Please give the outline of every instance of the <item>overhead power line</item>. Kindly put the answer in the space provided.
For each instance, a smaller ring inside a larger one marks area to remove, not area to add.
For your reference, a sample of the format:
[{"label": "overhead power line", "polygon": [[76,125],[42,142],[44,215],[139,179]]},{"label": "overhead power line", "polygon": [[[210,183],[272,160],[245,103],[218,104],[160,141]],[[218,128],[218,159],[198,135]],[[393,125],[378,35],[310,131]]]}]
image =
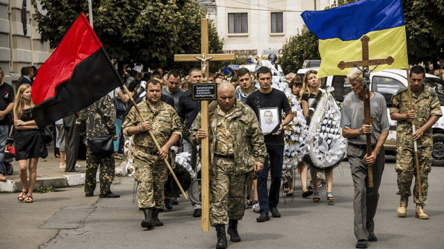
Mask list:
[{"label": "overhead power line", "polygon": [[222,7],[230,9],[239,9],[248,10],[259,11],[263,11],[284,12],[290,12],[301,13],[305,11],[289,10],[278,9],[266,8],[268,9],[262,8],[250,8],[244,7],[246,8],[240,7],[232,7],[226,6],[216,5],[216,7]]}]

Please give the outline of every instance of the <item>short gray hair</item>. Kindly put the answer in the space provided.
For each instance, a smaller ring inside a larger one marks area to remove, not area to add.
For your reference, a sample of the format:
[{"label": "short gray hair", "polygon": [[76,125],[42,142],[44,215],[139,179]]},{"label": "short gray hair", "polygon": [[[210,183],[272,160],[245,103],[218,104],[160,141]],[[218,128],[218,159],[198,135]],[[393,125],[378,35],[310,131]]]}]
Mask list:
[{"label": "short gray hair", "polygon": [[286,75],[285,78],[291,77],[292,78],[296,77],[296,74],[294,73],[290,73]]},{"label": "short gray hair", "polygon": [[363,72],[357,68],[355,68],[351,70],[347,76],[347,78],[350,80],[348,81],[357,80],[361,82],[363,81]]}]

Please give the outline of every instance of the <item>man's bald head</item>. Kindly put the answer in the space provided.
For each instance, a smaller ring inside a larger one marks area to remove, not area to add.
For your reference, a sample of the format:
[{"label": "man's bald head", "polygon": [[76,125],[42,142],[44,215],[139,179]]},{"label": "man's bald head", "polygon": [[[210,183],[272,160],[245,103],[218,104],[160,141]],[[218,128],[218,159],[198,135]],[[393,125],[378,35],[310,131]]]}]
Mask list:
[{"label": "man's bald head", "polygon": [[233,94],[235,93],[235,89],[233,85],[232,84],[227,82],[224,82],[218,85],[218,94],[221,94],[221,90],[223,92],[229,91],[227,92],[232,92]]},{"label": "man's bald head", "polygon": [[223,111],[228,112],[233,107],[235,99],[235,89],[232,84],[225,82],[218,85],[218,103],[220,107]]}]

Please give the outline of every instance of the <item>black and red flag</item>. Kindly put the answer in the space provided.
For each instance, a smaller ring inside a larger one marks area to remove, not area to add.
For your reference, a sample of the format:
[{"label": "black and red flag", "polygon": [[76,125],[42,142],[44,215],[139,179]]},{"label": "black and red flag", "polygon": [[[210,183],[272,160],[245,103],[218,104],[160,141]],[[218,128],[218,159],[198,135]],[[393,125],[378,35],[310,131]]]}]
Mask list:
[{"label": "black and red flag", "polygon": [[122,84],[123,83],[116,70],[113,66],[101,43],[87,20],[86,16],[82,13],[73,24],[64,37],[58,46],[52,54],[39,69],[37,76],[33,82],[31,94],[35,106],[32,111],[34,119],[39,127],[43,127],[75,112],[82,110]]}]

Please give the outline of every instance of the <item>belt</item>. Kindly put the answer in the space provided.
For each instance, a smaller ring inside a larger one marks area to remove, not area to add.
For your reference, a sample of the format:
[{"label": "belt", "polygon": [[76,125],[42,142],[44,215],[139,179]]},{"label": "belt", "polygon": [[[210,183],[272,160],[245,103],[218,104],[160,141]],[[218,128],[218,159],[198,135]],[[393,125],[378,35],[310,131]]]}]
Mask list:
[{"label": "belt", "polygon": [[225,158],[234,159],[234,155],[225,155],[216,154],[214,155],[218,157]]},{"label": "belt", "polygon": [[[365,149],[367,148],[367,145],[365,144],[354,144],[349,142],[348,145],[356,148]],[[372,148],[375,148],[375,145],[372,144]]]}]

